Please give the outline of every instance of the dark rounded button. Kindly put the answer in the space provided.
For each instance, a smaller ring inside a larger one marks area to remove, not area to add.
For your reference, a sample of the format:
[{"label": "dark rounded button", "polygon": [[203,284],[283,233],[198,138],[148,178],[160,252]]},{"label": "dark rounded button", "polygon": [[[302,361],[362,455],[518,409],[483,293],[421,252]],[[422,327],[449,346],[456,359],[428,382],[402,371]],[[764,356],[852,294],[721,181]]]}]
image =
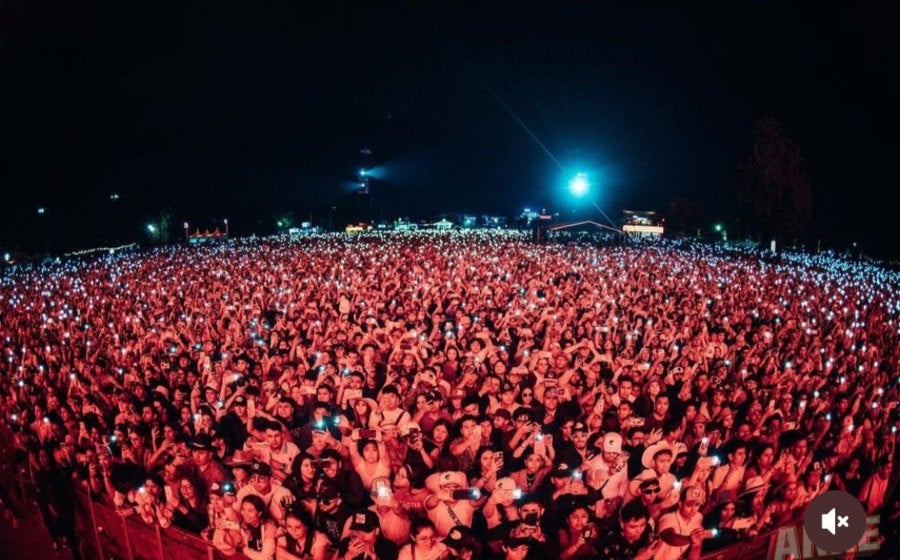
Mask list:
[{"label": "dark rounded button", "polygon": [[843,552],[856,546],[862,538],[866,528],[866,513],[861,503],[854,497],[846,492],[838,491],[829,491],[817,497],[811,501],[804,516],[805,530],[813,544],[821,549],[833,553]]}]

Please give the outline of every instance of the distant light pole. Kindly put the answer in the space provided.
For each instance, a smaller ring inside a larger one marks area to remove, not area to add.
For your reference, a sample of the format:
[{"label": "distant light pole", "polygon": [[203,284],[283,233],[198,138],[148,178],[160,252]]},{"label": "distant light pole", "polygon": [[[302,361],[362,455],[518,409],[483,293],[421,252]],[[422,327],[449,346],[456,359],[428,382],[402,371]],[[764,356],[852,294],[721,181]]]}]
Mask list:
[{"label": "distant light pole", "polygon": [[721,233],[722,239],[723,241],[727,241],[727,231],[724,226],[720,223],[716,223],[714,226],[714,231],[717,233]]}]

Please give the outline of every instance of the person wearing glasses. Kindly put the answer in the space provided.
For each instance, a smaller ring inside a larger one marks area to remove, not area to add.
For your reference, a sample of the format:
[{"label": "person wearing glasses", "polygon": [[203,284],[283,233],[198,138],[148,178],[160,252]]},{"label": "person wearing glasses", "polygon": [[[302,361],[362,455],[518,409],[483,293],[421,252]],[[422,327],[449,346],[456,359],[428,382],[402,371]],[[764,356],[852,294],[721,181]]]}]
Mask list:
[{"label": "person wearing glasses", "polygon": [[436,560],[441,559],[448,554],[448,548],[446,544],[438,541],[438,537],[433,523],[427,519],[418,519],[413,521],[410,532],[410,542],[402,547],[399,552],[398,560]]},{"label": "person wearing glasses", "polygon": [[173,525],[198,535],[208,524],[208,505],[206,497],[206,491],[201,482],[186,472],[178,478],[178,496],[170,506],[173,511]]}]

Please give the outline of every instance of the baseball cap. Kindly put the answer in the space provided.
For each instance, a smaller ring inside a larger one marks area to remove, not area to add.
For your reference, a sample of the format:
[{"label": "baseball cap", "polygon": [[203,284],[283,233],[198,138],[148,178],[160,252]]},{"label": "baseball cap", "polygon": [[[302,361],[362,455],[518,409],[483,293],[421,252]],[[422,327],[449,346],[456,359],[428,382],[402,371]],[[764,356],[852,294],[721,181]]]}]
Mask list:
[{"label": "baseball cap", "polygon": [[320,486],[318,494],[318,498],[322,500],[326,500],[330,501],[340,497],[340,491],[336,484],[330,481],[324,483]]},{"label": "baseball cap", "polygon": [[604,435],[598,442],[600,447],[603,452],[612,453],[622,453],[622,438],[620,434],[613,432],[611,432]]},{"label": "baseball cap", "polygon": [[686,503],[692,502],[701,504],[705,502],[706,494],[702,487],[694,485],[695,486],[689,486],[684,489],[682,493],[682,501]]},{"label": "baseball cap", "polygon": [[255,474],[261,476],[272,477],[272,469],[270,465],[266,463],[258,462],[254,462],[251,468],[250,473],[251,475]]},{"label": "baseball cap", "polygon": [[472,544],[475,538],[473,531],[469,527],[462,525],[458,525],[451,528],[443,542],[445,544],[450,548],[459,549]]},{"label": "baseball cap", "polygon": [[380,527],[378,517],[375,512],[368,509],[364,509],[353,514],[350,526],[350,530],[369,532],[374,530]]},{"label": "baseball cap", "polygon": [[224,481],[222,482],[214,482],[210,487],[210,492],[219,496],[229,495],[233,495],[237,492],[233,483],[229,481]]},{"label": "baseball cap", "polygon": [[550,473],[551,477],[555,478],[572,477],[573,468],[566,463],[558,463]]}]

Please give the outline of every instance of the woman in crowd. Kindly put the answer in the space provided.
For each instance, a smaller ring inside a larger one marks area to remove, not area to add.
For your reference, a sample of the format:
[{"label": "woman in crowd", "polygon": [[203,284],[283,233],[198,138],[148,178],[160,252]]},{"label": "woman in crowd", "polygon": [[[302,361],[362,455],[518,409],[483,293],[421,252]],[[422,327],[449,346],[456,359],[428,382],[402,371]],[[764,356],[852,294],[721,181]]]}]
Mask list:
[{"label": "woman in crowd", "polygon": [[413,521],[410,530],[409,543],[403,546],[399,551],[398,560],[436,560],[441,559],[447,555],[447,546],[438,540],[434,524],[429,519],[417,519]]},{"label": "woman in crowd", "polygon": [[294,507],[289,509],[285,516],[283,533],[277,538],[275,560],[325,560],[328,556],[329,543],[327,538],[322,534],[314,529],[314,523],[313,518],[305,508]]},{"label": "woman in crowd", "polygon": [[239,549],[241,553],[252,560],[271,560],[275,557],[277,528],[274,522],[268,519],[268,515],[266,506],[261,497],[254,495],[248,495],[243,498],[240,505],[240,541],[236,543],[228,543]]}]

